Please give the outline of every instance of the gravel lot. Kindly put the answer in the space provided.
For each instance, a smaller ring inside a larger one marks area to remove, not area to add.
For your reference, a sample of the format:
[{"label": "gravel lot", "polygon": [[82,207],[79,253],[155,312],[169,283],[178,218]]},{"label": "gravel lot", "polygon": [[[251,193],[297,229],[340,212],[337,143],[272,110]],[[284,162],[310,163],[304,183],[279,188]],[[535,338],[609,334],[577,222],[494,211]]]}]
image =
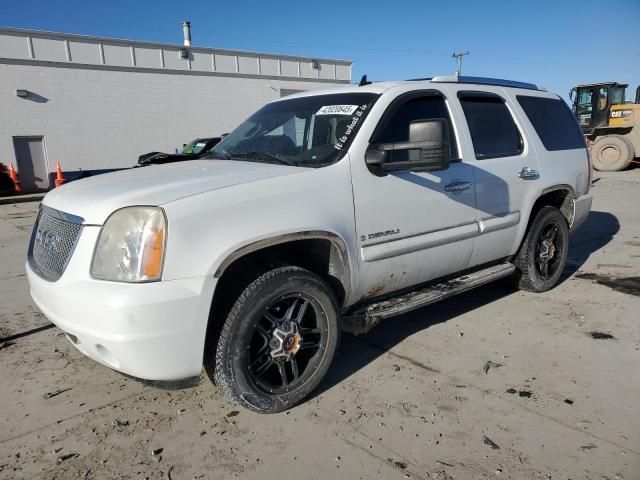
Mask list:
[{"label": "gravel lot", "polygon": [[[222,397],[205,378],[199,387],[178,391],[159,390],[130,380],[80,355],[56,328],[44,328],[48,323],[31,301],[23,268],[29,236],[38,203],[0,205],[0,338],[0,453],[0,478],[58,478],[65,479],[120,478],[185,479],[214,478],[475,479],[479,478],[590,479],[640,479],[640,170],[596,175],[593,213],[573,238],[563,284],[542,296],[516,291],[497,283],[384,323],[363,337],[345,336],[329,376],[310,401],[286,413],[263,416],[242,410]],[[45,400],[43,394],[60,390],[59,394]]]}]

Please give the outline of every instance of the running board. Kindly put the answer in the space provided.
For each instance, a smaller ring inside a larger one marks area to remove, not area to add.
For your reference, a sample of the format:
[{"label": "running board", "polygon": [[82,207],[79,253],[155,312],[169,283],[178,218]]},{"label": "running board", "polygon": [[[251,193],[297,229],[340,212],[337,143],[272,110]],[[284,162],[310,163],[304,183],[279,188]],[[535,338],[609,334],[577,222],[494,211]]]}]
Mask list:
[{"label": "running board", "polygon": [[343,330],[356,335],[365,333],[384,319],[409,312],[486,284],[512,274],[515,270],[515,266],[510,263],[504,263],[467,274],[439,283],[420,288],[416,290],[383,300],[362,306],[343,318]]}]

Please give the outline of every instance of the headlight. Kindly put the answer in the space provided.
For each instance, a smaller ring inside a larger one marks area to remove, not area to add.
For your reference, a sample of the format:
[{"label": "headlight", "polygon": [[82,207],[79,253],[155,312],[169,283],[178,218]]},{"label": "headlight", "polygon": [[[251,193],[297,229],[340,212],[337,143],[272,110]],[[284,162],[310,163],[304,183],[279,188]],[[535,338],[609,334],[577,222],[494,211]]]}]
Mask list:
[{"label": "headlight", "polygon": [[166,239],[166,222],[164,212],[160,207],[128,207],[115,211],[106,221],[99,236],[92,260],[91,274],[95,279],[126,282],[142,282],[157,281],[161,279]]}]

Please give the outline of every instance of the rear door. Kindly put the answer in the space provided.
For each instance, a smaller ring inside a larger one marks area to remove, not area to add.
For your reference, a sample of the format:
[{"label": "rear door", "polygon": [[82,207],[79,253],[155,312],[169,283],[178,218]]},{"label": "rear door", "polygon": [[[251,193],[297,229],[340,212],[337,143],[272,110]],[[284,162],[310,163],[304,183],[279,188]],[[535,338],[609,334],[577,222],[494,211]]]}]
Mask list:
[{"label": "rear door", "polygon": [[470,85],[457,87],[457,105],[464,119],[461,132],[468,140],[465,144],[467,149],[463,154],[463,160],[473,166],[476,188],[476,209],[479,232],[469,266],[479,265],[509,256],[517,251],[523,226],[528,220],[528,211],[538,195],[540,178],[539,161],[535,150],[529,141],[521,120],[502,87],[483,87],[483,91],[477,91]]}]

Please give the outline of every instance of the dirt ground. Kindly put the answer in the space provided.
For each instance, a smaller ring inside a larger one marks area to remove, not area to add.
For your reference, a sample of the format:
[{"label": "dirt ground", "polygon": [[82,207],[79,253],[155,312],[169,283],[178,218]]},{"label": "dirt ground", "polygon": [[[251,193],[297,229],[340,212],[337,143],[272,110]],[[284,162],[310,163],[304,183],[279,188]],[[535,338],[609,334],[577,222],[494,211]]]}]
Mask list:
[{"label": "dirt ground", "polygon": [[[0,206],[0,478],[95,479],[226,479],[230,478],[345,479],[467,479],[490,478],[537,479],[640,479],[640,169],[625,172],[596,175],[593,211],[583,227],[573,236],[564,281],[552,291],[539,295],[515,291],[503,284],[494,284],[384,323],[362,337],[345,336],[329,375],[312,399],[292,410],[278,415],[260,415],[245,411],[223,398],[205,378],[198,387],[180,391],[159,390],[130,380],[82,356],[38,311],[30,300],[23,266],[37,202]],[[45,400],[44,394],[61,392]]]}]

